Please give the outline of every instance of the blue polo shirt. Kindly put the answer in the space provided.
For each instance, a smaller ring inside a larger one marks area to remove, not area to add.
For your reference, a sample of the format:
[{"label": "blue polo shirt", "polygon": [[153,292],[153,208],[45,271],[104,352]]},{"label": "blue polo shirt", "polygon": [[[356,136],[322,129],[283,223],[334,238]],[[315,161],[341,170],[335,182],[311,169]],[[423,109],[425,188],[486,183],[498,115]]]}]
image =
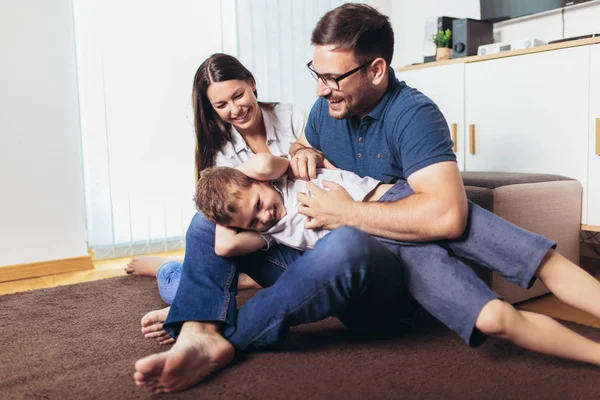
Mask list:
[{"label": "blue polo shirt", "polygon": [[366,115],[360,119],[355,118],[336,120],[328,115],[328,102],[320,97],[312,107],[305,130],[305,135],[311,146],[323,152],[325,157],[339,168],[352,171],[361,176],[369,176],[386,183],[393,183],[400,179],[405,180],[414,172],[433,164],[445,161],[456,161],[446,120],[434,102],[417,90],[398,80],[390,67],[388,88],[378,104]]}]

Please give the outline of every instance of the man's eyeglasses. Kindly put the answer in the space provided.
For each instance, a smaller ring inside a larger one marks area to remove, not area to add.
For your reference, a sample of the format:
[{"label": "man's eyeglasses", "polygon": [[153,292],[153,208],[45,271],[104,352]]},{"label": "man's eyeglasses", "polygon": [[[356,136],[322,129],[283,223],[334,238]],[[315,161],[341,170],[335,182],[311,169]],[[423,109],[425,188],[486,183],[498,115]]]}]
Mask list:
[{"label": "man's eyeglasses", "polygon": [[315,80],[321,80],[325,86],[333,90],[339,90],[339,82],[344,79],[350,76],[358,71],[372,63],[375,60],[371,60],[337,77],[333,77],[326,75],[322,75],[315,71],[312,66],[313,62],[311,61],[307,63],[307,67]]}]

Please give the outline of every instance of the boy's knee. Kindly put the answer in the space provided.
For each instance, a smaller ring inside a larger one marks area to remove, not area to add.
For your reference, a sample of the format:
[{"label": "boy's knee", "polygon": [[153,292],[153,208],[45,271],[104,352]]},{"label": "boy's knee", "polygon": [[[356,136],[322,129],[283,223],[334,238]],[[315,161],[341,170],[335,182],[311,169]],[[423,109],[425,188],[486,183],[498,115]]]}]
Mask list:
[{"label": "boy's knee", "polygon": [[477,329],[486,334],[491,336],[506,337],[510,334],[516,315],[516,311],[510,304],[498,299],[494,299],[486,304],[481,311],[477,319],[476,324]]}]

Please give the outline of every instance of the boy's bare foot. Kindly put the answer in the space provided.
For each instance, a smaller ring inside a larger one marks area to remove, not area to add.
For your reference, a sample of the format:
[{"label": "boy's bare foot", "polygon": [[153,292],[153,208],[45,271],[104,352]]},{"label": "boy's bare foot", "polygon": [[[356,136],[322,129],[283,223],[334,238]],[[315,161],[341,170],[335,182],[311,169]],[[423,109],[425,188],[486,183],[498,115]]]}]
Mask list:
[{"label": "boy's bare foot", "polygon": [[160,344],[163,345],[174,343],[175,341],[163,328],[163,324],[167,317],[170,307],[165,307],[167,308],[152,311],[146,314],[141,320],[142,333],[144,334],[145,338],[154,340]]},{"label": "boy's bare foot", "polygon": [[224,367],[230,363],[234,355],[234,347],[220,335],[216,324],[193,322],[186,322],[183,326],[180,334],[174,346],[166,352],[155,354],[139,360],[135,364],[136,371],[133,377],[136,385],[154,393],[161,393],[179,391],[190,387],[199,382],[212,373]]},{"label": "boy's bare foot", "polygon": [[156,274],[158,270],[164,263],[173,260],[166,259],[161,257],[151,256],[135,256],[131,260],[124,269],[127,274],[131,274],[156,277]]}]

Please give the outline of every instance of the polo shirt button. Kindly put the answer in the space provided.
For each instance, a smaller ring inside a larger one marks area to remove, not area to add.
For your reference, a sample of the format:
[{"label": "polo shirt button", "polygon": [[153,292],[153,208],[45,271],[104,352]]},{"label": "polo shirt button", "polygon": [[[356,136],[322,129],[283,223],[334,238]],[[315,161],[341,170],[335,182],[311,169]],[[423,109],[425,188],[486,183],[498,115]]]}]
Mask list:
[{"label": "polo shirt button", "polygon": [[360,153],[358,153],[358,158],[362,158],[362,154]]},{"label": "polo shirt button", "polygon": [[380,159],[381,158],[381,154],[377,154],[377,158]]},{"label": "polo shirt button", "polygon": [[363,137],[359,137],[358,140],[360,142],[364,141],[363,140]]}]

